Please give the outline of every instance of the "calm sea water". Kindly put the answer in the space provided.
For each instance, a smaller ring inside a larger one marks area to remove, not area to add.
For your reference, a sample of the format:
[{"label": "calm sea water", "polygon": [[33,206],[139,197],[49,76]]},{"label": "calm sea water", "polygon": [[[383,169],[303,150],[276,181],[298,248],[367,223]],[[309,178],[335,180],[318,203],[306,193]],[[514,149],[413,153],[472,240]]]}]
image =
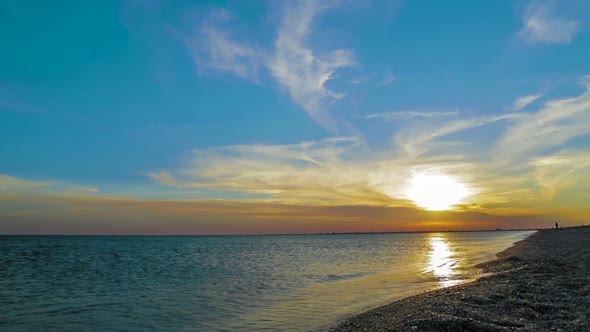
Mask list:
[{"label": "calm sea water", "polygon": [[473,278],[479,272],[470,268],[474,264],[492,259],[496,253],[527,236],[530,232],[468,232],[454,233],[248,236],[192,237],[15,237],[0,237],[0,331],[62,330],[117,331],[150,330],[169,331],[268,330],[308,330],[326,327],[351,314],[403,297],[433,288],[453,285]]}]

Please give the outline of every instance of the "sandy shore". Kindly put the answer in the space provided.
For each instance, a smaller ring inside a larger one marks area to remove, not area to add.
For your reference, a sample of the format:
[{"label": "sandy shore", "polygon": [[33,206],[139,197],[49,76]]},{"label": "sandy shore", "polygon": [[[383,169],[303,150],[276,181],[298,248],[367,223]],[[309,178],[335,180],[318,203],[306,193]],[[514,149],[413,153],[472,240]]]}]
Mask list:
[{"label": "sandy shore", "polygon": [[330,331],[590,331],[590,227],[575,227],[559,230],[542,230],[497,255],[497,260],[477,265],[486,272],[493,273],[474,282],[425,293],[403,299],[352,317],[333,327]]}]

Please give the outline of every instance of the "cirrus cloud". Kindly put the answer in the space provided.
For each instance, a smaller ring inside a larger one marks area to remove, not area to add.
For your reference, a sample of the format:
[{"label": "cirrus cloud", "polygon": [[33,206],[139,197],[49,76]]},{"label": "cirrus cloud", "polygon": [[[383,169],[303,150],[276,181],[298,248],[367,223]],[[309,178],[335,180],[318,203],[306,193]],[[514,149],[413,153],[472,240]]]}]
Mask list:
[{"label": "cirrus cloud", "polygon": [[556,15],[549,4],[536,1],[530,4],[526,9],[522,18],[524,27],[519,32],[519,36],[525,41],[529,43],[548,43],[569,44],[573,39],[581,24],[580,22]]},{"label": "cirrus cloud", "polygon": [[266,69],[286,91],[292,100],[304,110],[317,123],[331,132],[337,132],[340,126],[329,111],[330,106],[345,95],[327,88],[326,83],[333,79],[338,70],[355,64],[354,53],[348,49],[336,49],[326,52],[320,52],[310,47],[307,43],[311,36],[314,18],[330,6],[312,0],[302,0],[291,3],[285,7],[274,44],[272,49],[257,49],[245,43],[230,38],[229,33],[221,28],[220,24],[232,19],[232,14],[224,10],[213,11],[197,30],[196,37],[188,38],[187,44],[193,53],[195,61],[200,68],[209,68],[229,72],[237,76],[257,81],[260,69]]}]

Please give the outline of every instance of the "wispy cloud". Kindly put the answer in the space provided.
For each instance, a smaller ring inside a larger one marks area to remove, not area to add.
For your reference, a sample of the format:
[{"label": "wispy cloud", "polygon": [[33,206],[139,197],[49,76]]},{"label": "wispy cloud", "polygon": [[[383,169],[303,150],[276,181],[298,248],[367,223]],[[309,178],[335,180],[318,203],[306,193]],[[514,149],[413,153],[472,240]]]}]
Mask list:
[{"label": "wispy cloud", "polygon": [[[585,170],[590,170],[590,151],[580,150],[564,150],[548,156],[537,158],[532,162],[535,168],[535,178],[540,188],[541,193],[548,199],[552,199],[558,194],[560,190],[564,190],[568,185],[573,186],[578,185],[578,180],[567,184],[566,179],[575,173]],[[585,190],[589,189],[587,185]]]},{"label": "wispy cloud", "polygon": [[[284,145],[249,145],[231,146],[205,151],[195,151],[195,158],[182,168],[146,174],[160,184],[178,187],[209,188],[263,195],[265,200],[295,204],[328,205],[355,205],[414,206],[407,198],[409,182],[414,174],[429,172],[441,173],[453,176],[465,183],[471,194],[477,192],[477,186],[488,187],[487,182],[478,183],[472,182],[471,175],[477,173],[483,166],[456,155],[441,155],[433,157],[423,156],[419,158],[402,156],[394,153],[383,153],[375,155],[359,138],[351,137]],[[487,174],[483,170],[480,175]]]},{"label": "wispy cloud", "polygon": [[4,192],[21,191],[26,189],[30,189],[41,188],[52,186],[56,184],[56,182],[50,181],[38,181],[28,180],[17,178],[13,176],[7,175],[0,175],[0,192]]},{"label": "wispy cloud", "polygon": [[259,68],[264,56],[261,52],[243,42],[239,42],[231,38],[228,31],[223,30],[221,24],[233,21],[233,15],[226,10],[218,9],[211,13],[207,19],[203,20],[202,24],[197,30],[196,35],[186,39],[186,43],[192,52],[195,60],[200,70],[211,69],[230,72],[237,76],[257,80]]},{"label": "wispy cloud", "polygon": [[522,96],[516,100],[510,109],[513,110],[520,110],[524,108],[538,99],[543,95],[541,94],[536,94],[532,95]]},{"label": "wispy cloud", "polygon": [[338,69],[349,66],[355,63],[352,51],[344,49],[337,49],[325,54],[320,54],[305,44],[310,35],[314,16],[328,7],[314,1],[305,0],[297,2],[293,7],[285,9],[282,21],[275,44],[275,51],[268,64],[273,75],[282,86],[286,87],[292,99],[304,109],[314,120],[327,129],[335,131],[337,127],[327,109],[329,104],[342,97],[342,93],[335,92],[327,88],[325,84],[332,79]]},{"label": "wispy cloud", "polygon": [[48,194],[51,195],[56,194],[60,195],[75,194],[91,194],[99,192],[99,188],[71,184],[63,181],[47,180],[32,180],[20,178],[5,174],[0,174],[0,194],[23,194],[44,195]]},{"label": "wispy cloud", "polygon": [[225,33],[211,28],[208,28],[203,31],[203,38],[208,46],[207,52],[209,53],[208,60],[200,63],[205,66],[212,68],[231,72],[237,76],[253,78],[257,77],[257,70],[258,66],[257,59],[257,53],[252,49],[246,46],[228,39]]},{"label": "wispy cloud", "polygon": [[72,193],[82,193],[86,194],[91,193],[97,193],[99,192],[99,188],[94,187],[80,186],[75,185],[71,185],[66,188],[66,191]]},{"label": "wispy cloud", "polygon": [[[588,151],[574,151],[546,157],[530,157],[532,161],[497,164],[493,159],[474,160],[471,156],[452,154],[431,156],[407,157],[392,153],[371,154],[368,148],[357,138],[352,137],[285,145],[249,145],[231,146],[205,151],[195,151],[194,159],[179,169],[156,172],[146,174],[159,184],[181,188],[206,188],[260,195],[252,202],[260,202],[314,206],[381,206],[414,208],[413,203],[407,199],[409,182],[414,174],[432,173],[451,175],[466,185],[470,194],[466,199],[462,211],[483,211],[487,213],[508,215],[532,213],[537,209],[544,214],[549,207],[546,202],[555,198],[556,194],[563,186],[561,179],[573,172],[588,168]],[[545,202],[540,209],[539,202]]]},{"label": "wispy cloud", "polygon": [[257,81],[261,69],[266,69],[288,93],[292,100],[301,107],[320,125],[333,132],[338,131],[338,126],[328,109],[333,103],[345,95],[330,89],[325,84],[335,77],[338,70],[355,64],[353,52],[347,49],[338,49],[321,53],[308,45],[312,30],[313,21],[316,15],[330,7],[326,4],[310,0],[300,0],[286,4],[279,26],[274,48],[266,50],[258,49],[230,37],[229,32],[221,28],[221,23],[233,21],[233,15],[225,10],[214,10],[198,29],[197,37],[188,39],[188,44],[193,52],[195,61],[200,68],[209,68],[228,72]]},{"label": "wispy cloud", "polygon": [[[512,120],[524,117],[526,115],[519,113],[510,113],[505,114],[492,116],[477,116],[469,118],[461,118],[443,122],[437,121],[425,124],[419,127],[413,126],[407,129],[404,129],[395,135],[395,142],[407,152],[410,156],[417,157],[430,151],[432,147],[441,144],[435,140],[451,134],[474,128],[482,127],[499,121]],[[436,117],[430,117],[435,120]]]},{"label": "wispy cloud", "polygon": [[392,73],[390,69],[387,69],[384,75],[381,80],[377,83],[377,86],[382,87],[390,85],[396,81],[397,80],[397,76]]},{"label": "wispy cloud", "polygon": [[349,80],[348,83],[354,85],[360,84],[366,81],[367,79],[367,77],[366,76],[362,76],[354,79]]},{"label": "wispy cloud", "polygon": [[513,124],[499,140],[496,147],[496,152],[501,159],[519,159],[559,147],[574,138],[590,133],[590,83],[585,83],[586,91],[577,97],[549,101],[537,112],[525,114]]},{"label": "wispy cloud", "polygon": [[366,115],[365,118],[372,119],[377,119],[394,120],[402,118],[439,118],[446,117],[455,116],[459,115],[459,111],[435,112],[427,112],[408,110],[403,111],[378,113]]},{"label": "wispy cloud", "polygon": [[[380,191],[376,182],[375,171],[381,168],[367,160],[361,161],[357,158],[367,152],[361,140],[357,137],[336,138],[285,145],[245,145],[231,146],[205,151],[195,151],[195,158],[185,169],[152,173],[146,174],[159,183],[181,187],[196,187],[215,188],[267,195],[271,198],[293,202],[335,203],[352,202],[371,204],[395,204],[395,199]],[[403,179],[401,172],[398,179]]]},{"label": "wispy cloud", "polygon": [[[588,150],[554,152],[573,139],[590,134],[590,83],[583,79],[586,90],[576,97],[550,100],[530,111],[481,116],[462,117],[458,111],[438,112],[403,111],[368,115],[370,119],[397,120],[392,147],[375,151],[360,136],[339,138],[280,145],[265,144],[228,146],[195,151],[193,160],[177,168],[156,171],[148,174],[156,183],[181,188],[202,188],[256,195],[256,199],[285,204],[302,204],[317,206],[353,205],[413,207],[407,196],[408,181],[416,174],[431,172],[446,174],[461,180],[469,188],[471,195],[465,199],[465,210],[476,210],[507,215],[527,213],[534,210],[544,213],[558,202],[559,197],[576,197],[575,190],[580,190],[580,185],[574,183],[572,189],[563,183],[569,174],[587,169]],[[449,136],[463,131],[493,125],[482,138],[485,142],[475,142],[470,149],[471,140],[478,140],[477,135],[470,135],[468,140]]]},{"label": "wispy cloud", "polygon": [[551,7],[547,3],[539,1],[533,1],[526,9],[522,18],[524,27],[519,32],[520,37],[527,42],[532,43],[550,43],[569,44],[573,39],[581,23],[577,21],[558,16]]}]

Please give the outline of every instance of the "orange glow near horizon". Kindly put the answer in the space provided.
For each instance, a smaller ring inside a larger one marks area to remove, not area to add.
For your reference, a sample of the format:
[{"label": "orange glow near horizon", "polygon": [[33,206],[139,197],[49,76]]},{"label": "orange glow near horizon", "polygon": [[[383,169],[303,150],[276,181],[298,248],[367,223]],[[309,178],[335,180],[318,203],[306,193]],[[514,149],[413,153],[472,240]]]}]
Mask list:
[{"label": "orange glow near horizon", "polygon": [[581,213],[562,216],[549,210],[543,210],[541,214],[534,210],[516,210],[497,216],[492,211],[460,209],[442,212],[435,212],[408,206],[393,207],[375,206],[338,206],[296,205],[268,202],[252,202],[197,200],[191,201],[152,200],[106,197],[68,196],[0,196],[3,206],[0,213],[0,234],[107,234],[202,235],[225,234],[289,234],[314,233],[426,231],[431,232],[453,230],[471,231],[475,230],[536,228],[551,227],[558,217],[560,226],[578,226],[585,218]]}]

